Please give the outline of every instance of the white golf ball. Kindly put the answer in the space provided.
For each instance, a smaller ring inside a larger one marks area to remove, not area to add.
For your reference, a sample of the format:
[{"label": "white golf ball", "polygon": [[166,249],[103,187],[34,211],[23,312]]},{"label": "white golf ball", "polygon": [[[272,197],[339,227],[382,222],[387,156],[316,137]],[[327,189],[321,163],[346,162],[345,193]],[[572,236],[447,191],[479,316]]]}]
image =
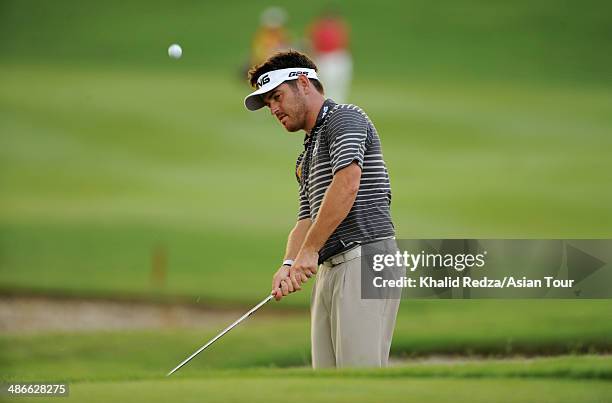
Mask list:
[{"label": "white golf ball", "polygon": [[172,58],[177,59],[181,57],[182,55],[182,49],[180,45],[176,44],[172,44],[168,49],[168,55]]}]

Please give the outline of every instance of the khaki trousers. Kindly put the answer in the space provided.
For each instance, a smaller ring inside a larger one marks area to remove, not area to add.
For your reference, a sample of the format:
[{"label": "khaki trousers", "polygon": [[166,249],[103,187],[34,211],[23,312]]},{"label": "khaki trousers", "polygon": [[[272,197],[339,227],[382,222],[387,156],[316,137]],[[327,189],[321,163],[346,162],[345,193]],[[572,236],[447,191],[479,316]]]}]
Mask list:
[{"label": "khaki trousers", "polygon": [[399,299],[361,299],[361,247],[357,247],[332,258],[319,266],[311,297],[311,334],[312,362],[313,368],[346,367],[383,367],[387,365],[393,332],[400,301]]}]

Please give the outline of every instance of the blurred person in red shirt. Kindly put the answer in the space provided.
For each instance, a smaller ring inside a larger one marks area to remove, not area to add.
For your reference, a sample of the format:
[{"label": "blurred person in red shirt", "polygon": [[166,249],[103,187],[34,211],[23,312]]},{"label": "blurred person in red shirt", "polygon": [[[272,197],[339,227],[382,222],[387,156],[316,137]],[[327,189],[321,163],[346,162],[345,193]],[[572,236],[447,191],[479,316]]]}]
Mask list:
[{"label": "blurred person in red shirt", "polygon": [[307,33],[316,63],[319,69],[318,73],[322,81],[326,83],[326,95],[338,103],[346,103],[352,76],[353,63],[349,50],[349,26],[335,10],[328,9],[313,21],[309,27]]}]

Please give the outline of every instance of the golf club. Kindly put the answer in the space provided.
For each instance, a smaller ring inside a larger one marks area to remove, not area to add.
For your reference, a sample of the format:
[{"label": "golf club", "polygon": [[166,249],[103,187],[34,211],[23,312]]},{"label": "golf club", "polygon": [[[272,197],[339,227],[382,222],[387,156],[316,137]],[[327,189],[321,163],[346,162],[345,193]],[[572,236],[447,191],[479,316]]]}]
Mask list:
[{"label": "golf club", "polygon": [[246,313],[241,317],[230,325],[209,341],[204,345],[183,361],[177,366],[167,374],[167,377],[171,375],[182,367],[201,352],[207,348],[224,335],[265,304],[273,298],[273,295],[270,295],[267,297]]}]

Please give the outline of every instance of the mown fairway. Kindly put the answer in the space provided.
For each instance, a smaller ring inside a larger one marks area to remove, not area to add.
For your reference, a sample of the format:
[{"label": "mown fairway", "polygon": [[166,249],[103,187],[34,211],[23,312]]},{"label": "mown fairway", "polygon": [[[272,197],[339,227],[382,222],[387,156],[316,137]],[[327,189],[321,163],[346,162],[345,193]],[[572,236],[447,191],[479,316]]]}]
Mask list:
[{"label": "mown fairway", "polygon": [[[168,251],[168,277],[163,293],[245,303],[268,291],[270,275],[284,252],[284,239],[296,215],[296,187],[291,170],[301,143],[301,135],[286,134],[265,114],[243,113],[240,99],[246,88],[234,81],[181,70],[170,72],[109,71],[52,67],[47,69],[11,65],[0,68],[2,131],[1,141],[3,196],[0,202],[0,219],[3,254],[0,269],[2,287],[90,293],[156,294],[150,283],[151,253],[159,244]],[[605,237],[610,235],[612,192],[609,185],[612,97],[597,87],[561,88],[510,82],[493,84],[406,81],[398,83],[379,82],[357,84],[355,91],[379,126],[393,181],[393,214],[400,237]],[[244,280],[227,287],[228,273]],[[217,93],[213,100],[201,91]],[[306,304],[305,298],[293,303]]]},{"label": "mown fairway", "polygon": [[158,402],[173,401],[195,402],[204,401],[256,402],[285,401],[289,395],[293,401],[331,401],[335,402],[408,401],[420,402],[425,401],[495,402],[531,402],[535,401],[566,402],[606,402],[612,394],[612,361],[608,358],[584,356],[534,360],[529,362],[519,361],[499,362],[495,361],[452,364],[411,364],[384,370],[323,371],[315,373],[308,369],[265,369],[234,371],[210,371],[201,373],[197,379],[181,377],[123,381],[92,381],[71,383],[71,401],[101,402],[106,401]]},{"label": "mown fairway", "polygon": [[[303,134],[288,134],[265,113],[246,113],[241,102],[248,89],[238,72],[248,56],[249,41],[266,2],[131,2],[23,1],[0,1],[0,234],[0,292],[188,302],[205,306],[245,308],[259,301],[269,291],[271,275],[282,256],[287,233],[297,217],[297,187],[292,172]],[[612,68],[610,4],[597,1],[433,2],[356,1],[343,10],[351,23],[355,73],[351,101],[365,108],[379,130],[393,188],[392,213],[400,238],[612,238],[612,158]],[[102,402],[237,401],[594,402],[611,401],[610,368],[612,305],[609,301],[487,301],[403,301],[392,349],[395,358],[447,354],[467,358],[483,355],[593,354],[526,361],[422,364],[411,362],[385,371],[314,372],[286,367],[309,365],[308,305],[310,284],[305,291],[264,309],[279,315],[251,318],[173,378],[162,375],[219,330],[216,325],[194,324],[195,328],[79,333],[6,334],[0,335],[0,380],[70,380],[72,401]],[[296,39],[327,0],[288,4],[291,31]],[[179,61],[167,59],[166,47],[175,41],[183,45],[184,57]],[[166,273],[156,273],[152,262],[162,250]]]},{"label": "mown fairway", "polygon": [[[287,133],[265,113],[247,113],[241,103],[248,89],[238,71],[248,54],[249,38],[257,26],[257,15],[268,3],[236,1],[228,3],[178,3],[170,12],[164,3],[112,2],[96,5],[67,0],[59,3],[3,1],[0,16],[0,173],[1,190],[0,205],[0,287],[81,294],[198,296],[205,301],[248,303],[267,291],[270,274],[282,256],[286,234],[296,219],[297,188],[292,171],[303,135]],[[374,11],[367,1],[356,1],[344,11],[352,26],[356,73],[351,100],[365,108],[379,129],[393,185],[392,211],[399,238],[485,237],[508,238],[583,238],[611,236],[612,210],[611,170],[612,122],[610,15],[599,2],[569,2],[551,7],[546,1],[505,4],[482,1],[444,4],[379,2]],[[151,250],[160,246],[167,250],[168,280],[162,289],[150,286]],[[323,1],[314,1],[306,12],[296,4],[288,5],[291,32],[298,38]],[[167,44],[180,41],[186,51],[181,61],[170,60],[165,53]],[[307,299],[299,296],[286,303],[306,306]],[[228,286],[228,276],[242,279]]]}]

